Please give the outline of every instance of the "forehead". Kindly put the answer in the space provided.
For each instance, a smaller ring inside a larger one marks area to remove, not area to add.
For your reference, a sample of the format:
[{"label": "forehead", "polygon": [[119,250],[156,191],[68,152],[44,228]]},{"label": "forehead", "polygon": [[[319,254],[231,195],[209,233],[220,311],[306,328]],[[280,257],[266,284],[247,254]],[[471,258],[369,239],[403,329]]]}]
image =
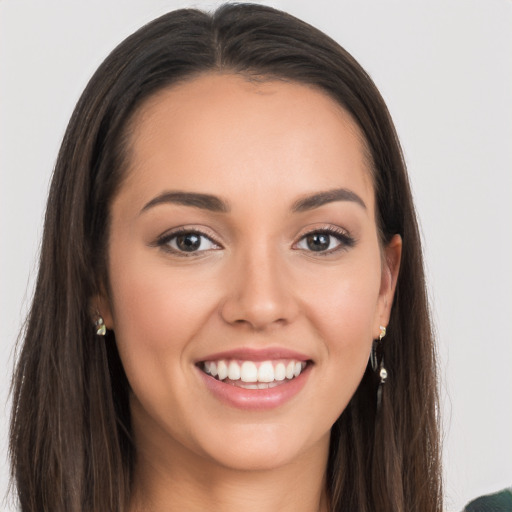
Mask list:
[{"label": "forehead", "polygon": [[171,188],[213,193],[221,196],[228,192],[244,193],[249,200],[258,191],[269,194],[285,191],[297,195],[310,192],[311,187],[318,190],[350,185],[373,196],[371,169],[363,135],[349,114],[327,94],[317,88],[297,83],[274,80],[256,81],[240,75],[211,73],[203,75],[163,90],[148,99],[139,109],[133,118],[129,130],[129,152],[127,176],[124,186],[136,185],[140,192],[155,193]]}]

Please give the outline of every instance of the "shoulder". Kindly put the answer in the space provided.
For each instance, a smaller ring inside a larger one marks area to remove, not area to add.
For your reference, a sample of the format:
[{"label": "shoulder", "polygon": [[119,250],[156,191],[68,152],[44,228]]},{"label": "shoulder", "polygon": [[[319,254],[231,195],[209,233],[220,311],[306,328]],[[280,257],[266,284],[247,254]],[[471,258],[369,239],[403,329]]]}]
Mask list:
[{"label": "shoulder", "polygon": [[512,487],[499,492],[477,498],[469,503],[465,508],[463,512],[512,512]]}]

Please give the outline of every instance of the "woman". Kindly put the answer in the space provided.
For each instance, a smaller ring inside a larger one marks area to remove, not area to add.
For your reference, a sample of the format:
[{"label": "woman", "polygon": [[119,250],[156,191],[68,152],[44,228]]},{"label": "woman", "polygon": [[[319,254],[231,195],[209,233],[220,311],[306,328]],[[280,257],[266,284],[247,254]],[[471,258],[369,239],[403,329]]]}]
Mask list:
[{"label": "woman", "polygon": [[60,152],[49,196],[38,281],[15,377],[11,446],[14,473],[22,511],[149,510],[323,510],[391,511],[441,510],[435,359],[423,276],[420,242],[405,168],[391,119],[375,86],[353,58],[324,34],[286,14],[261,6],[231,5],[209,15],[193,10],[174,11],[141,29],[116,48],[93,76],[74,112]]}]

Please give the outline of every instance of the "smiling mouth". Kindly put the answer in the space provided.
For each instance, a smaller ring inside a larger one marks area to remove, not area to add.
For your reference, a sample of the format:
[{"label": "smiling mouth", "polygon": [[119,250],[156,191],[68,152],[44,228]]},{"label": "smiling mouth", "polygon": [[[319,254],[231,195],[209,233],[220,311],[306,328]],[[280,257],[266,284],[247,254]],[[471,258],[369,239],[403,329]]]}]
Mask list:
[{"label": "smiling mouth", "polygon": [[203,372],[212,377],[227,384],[246,389],[267,389],[279,386],[287,383],[298,377],[311,361],[302,361],[291,359],[261,361],[220,359],[221,360],[199,362],[198,366]]}]

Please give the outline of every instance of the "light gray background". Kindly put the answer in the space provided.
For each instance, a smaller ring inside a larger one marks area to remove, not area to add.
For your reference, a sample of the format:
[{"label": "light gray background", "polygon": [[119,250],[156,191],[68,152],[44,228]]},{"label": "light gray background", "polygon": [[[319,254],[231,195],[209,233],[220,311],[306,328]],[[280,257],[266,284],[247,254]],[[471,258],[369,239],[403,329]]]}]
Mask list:
[{"label": "light gray background", "polygon": [[[272,0],[260,2],[282,8],[320,28],[346,47],[368,70],[388,103],[404,147],[422,228],[430,290],[440,346],[444,426],[444,449],[446,510],[459,510],[471,497],[512,485],[512,203],[512,2],[508,0],[441,0],[418,2],[411,0]],[[100,0],[78,1],[0,0],[0,487],[0,496],[6,491],[8,479],[6,442],[9,407],[7,401],[15,339],[32,294],[47,186],[60,141],[76,100],[96,67],[116,44],[144,23],[169,10],[186,5],[210,8],[218,3],[153,0]],[[55,331],[58,336],[59,321],[55,318]],[[15,510],[5,502],[3,510]]]}]

